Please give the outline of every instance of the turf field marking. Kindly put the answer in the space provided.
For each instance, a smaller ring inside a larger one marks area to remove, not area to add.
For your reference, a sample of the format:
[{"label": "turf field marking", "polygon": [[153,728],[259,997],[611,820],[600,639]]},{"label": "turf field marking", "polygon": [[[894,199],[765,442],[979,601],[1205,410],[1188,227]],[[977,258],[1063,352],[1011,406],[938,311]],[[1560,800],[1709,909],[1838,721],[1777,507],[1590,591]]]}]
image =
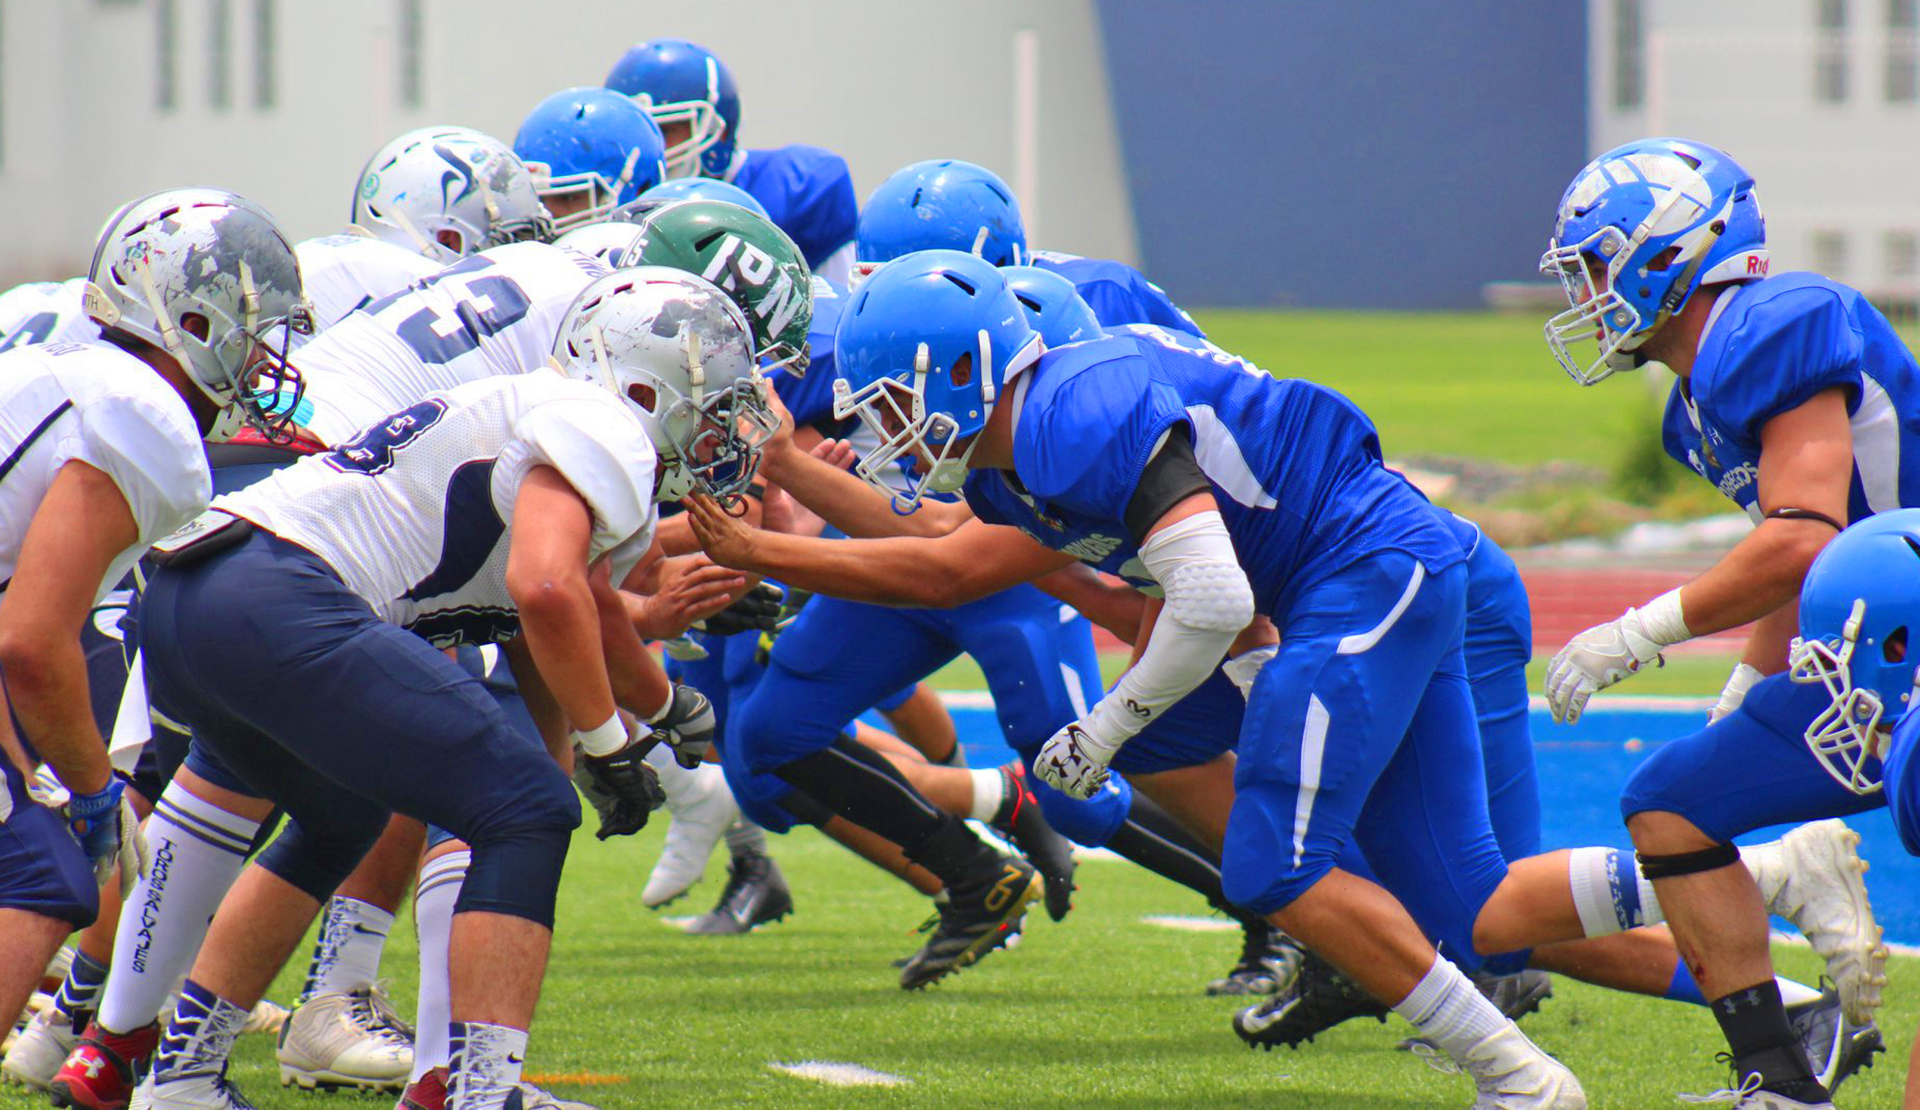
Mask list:
[{"label": "turf field marking", "polygon": [[770,1070],[791,1076],[839,1087],[897,1087],[911,1084],[913,1080],[850,1063],[827,1061],[805,1061],[786,1063],[776,1061],[768,1064]]},{"label": "turf field marking", "polygon": [[1182,931],[1210,933],[1239,931],[1241,925],[1230,919],[1208,916],[1184,915],[1145,915],[1140,920],[1145,924]]},{"label": "turf field marking", "polygon": [[529,1073],[522,1076],[524,1081],[539,1085],[610,1086],[628,1082],[628,1077],[623,1075],[579,1072],[572,1073]]}]

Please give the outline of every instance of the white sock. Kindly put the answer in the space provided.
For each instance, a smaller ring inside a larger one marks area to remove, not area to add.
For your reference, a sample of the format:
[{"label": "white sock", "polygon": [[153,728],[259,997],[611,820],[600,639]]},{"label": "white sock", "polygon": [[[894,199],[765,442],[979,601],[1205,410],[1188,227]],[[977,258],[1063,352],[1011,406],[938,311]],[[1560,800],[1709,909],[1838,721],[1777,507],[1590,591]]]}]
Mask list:
[{"label": "white sock", "polygon": [[682,800],[690,795],[697,797],[703,785],[699,777],[702,769],[709,766],[716,772],[722,771],[717,765],[702,764],[702,768],[688,769],[680,766],[669,747],[664,743],[655,746],[644,758],[646,763],[654,769],[666,798],[666,807],[670,813],[678,813]]},{"label": "white sock", "polygon": [[1776,977],[1776,983],[1781,993],[1784,1006],[1790,1007],[1816,1000],[1821,997],[1821,992],[1810,986],[1782,977]]},{"label": "white sock", "polygon": [[419,943],[419,980],[417,997],[415,1061],[411,1078],[417,1080],[433,1068],[449,1064],[448,1026],[451,1020],[450,1005],[449,944],[453,912],[472,854],[464,849],[435,858],[423,866],[415,893],[415,919]]},{"label": "white sock", "polygon": [[449,1069],[446,1110],[501,1110],[520,1080],[529,1033],[511,1027],[475,1022],[451,1022],[447,1032],[452,1051]]},{"label": "white sock", "polygon": [[1609,935],[1632,928],[1662,923],[1664,916],[1652,884],[1641,875],[1633,851],[1590,847],[1574,849],[1569,854],[1569,878],[1572,895],[1586,936],[1590,938]]},{"label": "white sock", "polygon": [[731,856],[736,856],[756,854],[761,855],[767,854],[766,832],[761,827],[743,817],[734,822],[724,836]]},{"label": "white sock", "polygon": [[214,913],[240,873],[259,823],[230,813],[191,794],[177,781],[165,789],[143,831],[152,855],[149,873],[138,880],[124,903],[116,936],[111,974],[101,996],[97,1020],[106,1028],[119,1033],[131,1032],[157,1020],[165,1002],[192,965]]},{"label": "white sock", "polygon": [[1510,1023],[1457,967],[1443,957],[1436,955],[1434,963],[1427,974],[1407,997],[1392,1008],[1456,1061],[1463,1061],[1469,1049]]},{"label": "white sock", "polygon": [[343,994],[371,987],[377,977],[384,945],[394,922],[394,915],[367,902],[336,895],[329,900],[323,914],[306,994]]},{"label": "white sock", "polygon": [[971,819],[984,822],[991,821],[998,813],[1006,798],[1006,778],[998,768],[981,770],[968,770],[973,782],[973,801],[969,815]]}]

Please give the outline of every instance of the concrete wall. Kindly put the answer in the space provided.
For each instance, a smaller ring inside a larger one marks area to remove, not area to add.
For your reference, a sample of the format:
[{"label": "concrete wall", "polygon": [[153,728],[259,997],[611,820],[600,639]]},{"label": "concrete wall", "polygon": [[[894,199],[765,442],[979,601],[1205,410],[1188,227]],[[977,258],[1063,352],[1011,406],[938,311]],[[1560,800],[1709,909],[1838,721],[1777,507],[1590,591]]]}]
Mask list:
[{"label": "concrete wall", "polygon": [[[700,4],[654,0],[568,0],[543,6],[497,0],[0,0],[0,282],[72,275],[83,267],[100,223],[120,202],[146,191],[190,182],[230,187],[269,206],[296,238],[329,232],[344,222],[357,171],[373,150],[402,129],[443,121],[479,127],[510,141],[520,119],[542,96],[570,84],[598,84],[627,44],[659,34],[703,41],[727,59],[743,90],[742,141],[751,146],[810,141],[847,156],[862,197],[895,168],[921,158],[952,156],[983,162],[1026,189],[1036,239],[1080,253],[1133,259],[1137,250],[1091,0],[971,0],[962,6],[915,0],[745,0]],[[1015,35],[1024,28],[1037,55],[1028,143],[1016,144]],[[256,18],[272,11],[276,104],[255,106]],[[176,108],[157,107],[159,26],[170,7],[175,24]],[[215,16],[227,11],[231,107],[220,111],[211,104]],[[403,58],[409,9],[420,12],[420,103],[406,105]]]}]

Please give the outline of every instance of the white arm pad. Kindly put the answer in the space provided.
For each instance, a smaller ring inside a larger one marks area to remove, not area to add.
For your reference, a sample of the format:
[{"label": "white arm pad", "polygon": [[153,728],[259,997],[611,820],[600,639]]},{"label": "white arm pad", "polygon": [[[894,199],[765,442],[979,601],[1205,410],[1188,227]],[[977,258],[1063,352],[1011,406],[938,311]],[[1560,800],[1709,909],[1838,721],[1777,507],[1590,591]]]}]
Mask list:
[{"label": "white arm pad", "polygon": [[1235,638],[1255,617],[1253,594],[1219,513],[1210,509],[1157,531],[1141,548],[1142,562],[1164,589],[1165,605],[1139,660],[1087,714],[1084,729],[1095,744],[1113,751],[1195,688],[1215,671]]}]

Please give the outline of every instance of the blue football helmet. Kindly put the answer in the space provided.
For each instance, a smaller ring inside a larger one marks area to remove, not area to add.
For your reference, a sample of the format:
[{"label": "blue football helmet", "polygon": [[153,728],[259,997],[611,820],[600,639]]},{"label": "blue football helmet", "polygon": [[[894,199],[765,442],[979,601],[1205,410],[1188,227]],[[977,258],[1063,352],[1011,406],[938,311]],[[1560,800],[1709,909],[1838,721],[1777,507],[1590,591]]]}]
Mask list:
[{"label": "blue football helmet", "polygon": [[1804,737],[1817,758],[1836,781],[1858,795],[1879,792],[1878,761],[1884,753],[1888,733],[1911,707],[1920,652],[1920,509],[1903,509],[1877,514],[1847,529],[1827,546],[1814,561],[1803,584],[1799,612],[1800,635],[1790,647],[1790,672],[1793,682],[1825,684],[1832,704],[1807,727]]},{"label": "blue football helmet", "polygon": [[708,176],[724,177],[735,155],[740,109],[737,87],[730,71],[710,50],[685,40],[663,38],[641,43],[628,50],[607,75],[605,86],[634,99],[664,131],[678,124],[688,125],[688,135],[665,150],[665,161],[668,177]]},{"label": "blue football helmet", "polygon": [[523,122],[514,141],[514,151],[534,175],[536,190],[549,210],[568,207],[566,198],[585,192],[586,206],[552,218],[558,232],[602,220],[617,206],[630,201],[665,178],[665,145],[660,130],[647,113],[630,99],[604,87],[583,87],[563,90],[544,99]]},{"label": "blue football helmet", "polygon": [[[1567,374],[1587,386],[1645,361],[1634,353],[1703,285],[1766,277],[1769,263],[1763,219],[1751,175],[1718,149],[1689,140],[1664,138],[1635,141],[1600,155],[1578,174],[1561,199],[1549,247],[1541,260],[1541,271],[1560,279],[1571,306],[1547,322],[1545,339]],[[1568,343],[1599,338],[1600,354],[1583,369],[1568,348]]]},{"label": "blue football helmet", "polygon": [[[1042,344],[1000,270],[975,255],[935,249],[890,262],[852,294],[835,334],[834,411],[837,420],[857,415],[881,442],[855,466],[861,477],[892,498],[896,512],[912,513],[927,492],[956,493],[966,480],[968,459],[1004,385],[1037,358]],[[901,463],[918,461],[918,472],[906,474],[906,493],[895,490]]]},{"label": "blue football helmet", "polygon": [[1025,265],[1004,267],[1003,274],[1016,298],[1027,313],[1030,326],[1039,333],[1048,349],[1101,337],[1105,333],[1092,309],[1078,293],[1073,283],[1058,273]]},{"label": "blue football helmet", "polygon": [[856,259],[863,263],[883,263],[915,251],[947,249],[977,254],[994,265],[1017,265],[1025,261],[1026,235],[1017,199],[1003,180],[983,167],[956,159],[918,162],[894,173],[873,192],[859,213],[856,234]]},{"label": "blue football helmet", "polygon": [[772,219],[763,205],[747,191],[733,184],[715,179],[695,177],[667,180],[646,190],[639,199],[643,202],[668,203],[684,200],[714,200],[734,204],[748,209],[763,219]]}]

